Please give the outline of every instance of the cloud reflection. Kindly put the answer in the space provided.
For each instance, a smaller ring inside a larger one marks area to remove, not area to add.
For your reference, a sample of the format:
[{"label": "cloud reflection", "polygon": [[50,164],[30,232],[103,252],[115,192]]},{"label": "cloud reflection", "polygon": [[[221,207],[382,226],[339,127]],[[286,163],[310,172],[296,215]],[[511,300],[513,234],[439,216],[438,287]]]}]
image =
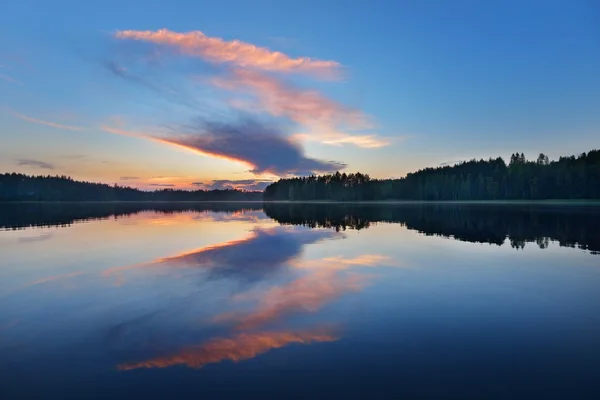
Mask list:
[{"label": "cloud reflection", "polygon": [[[260,297],[257,310],[248,314],[224,313],[213,318],[217,322],[234,322],[238,330],[251,329],[276,320],[291,313],[302,312],[316,312],[324,305],[345,294],[360,290],[366,282],[365,277],[357,274],[340,275],[332,271],[320,271],[297,279],[286,285],[273,287]],[[234,300],[248,302],[254,295],[252,294],[244,294],[235,296]]]},{"label": "cloud reflection", "polygon": [[108,276],[128,270],[155,265],[178,266],[193,268],[201,267],[209,270],[210,276],[218,278],[229,277],[245,280],[253,280],[262,279],[267,275],[276,271],[282,266],[296,258],[301,252],[304,245],[315,243],[319,241],[344,236],[341,234],[326,230],[309,230],[305,228],[282,226],[267,228],[256,227],[245,238],[204,247],[173,256],[162,258],[146,263],[114,268],[104,271],[103,275]]},{"label": "cloud reflection", "polygon": [[217,363],[227,360],[237,362],[250,359],[274,349],[281,348],[293,344],[307,344],[319,342],[331,342],[339,339],[331,331],[324,329],[318,329],[309,331],[297,332],[286,331],[276,332],[243,333],[229,338],[214,338],[201,345],[186,348],[175,354],[151,359],[136,363],[119,364],[118,369],[122,371],[144,368],[164,368],[179,365],[185,365],[192,368],[201,368],[208,364]]},{"label": "cloud reflection", "polygon": [[279,226],[271,228],[255,228],[248,238],[208,247],[159,260],[158,262],[173,265],[181,265],[193,267],[211,267],[211,276],[222,277],[230,276],[250,280],[261,279],[268,274],[273,272],[286,263],[296,258],[301,252],[303,246],[323,240],[341,236],[331,231],[314,231],[303,229],[293,229]]},{"label": "cloud reflection", "polygon": [[354,267],[396,266],[398,261],[393,261],[390,257],[377,254],[365,254],[354,258],[346,258],[342,256],[336,256],[313,260],[300,260],[293,263],[294,267],[303,269],[336,270],[344,270]]}]

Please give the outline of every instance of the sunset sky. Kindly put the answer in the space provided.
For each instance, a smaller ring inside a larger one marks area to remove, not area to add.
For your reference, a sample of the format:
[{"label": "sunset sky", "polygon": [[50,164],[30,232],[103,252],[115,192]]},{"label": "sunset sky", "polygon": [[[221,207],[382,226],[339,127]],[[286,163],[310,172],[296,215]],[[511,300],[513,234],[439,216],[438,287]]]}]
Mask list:
[{"label": "sunset sky", "polygon": [[600,147],[600,2],[593,0],[464,1],[460,0],[318,1],[151,1],[8,0],[0,13],[0,172],[69,175],[76,179],[122,184],[147,189],[166,187],[189,189],[225,188],[260,189],[280,177],[339,171],[367,173],[374,177],[399,177],[416,169],[474,158],[507,157],[520,150],[533,159],[542,151],[552,159]]}]

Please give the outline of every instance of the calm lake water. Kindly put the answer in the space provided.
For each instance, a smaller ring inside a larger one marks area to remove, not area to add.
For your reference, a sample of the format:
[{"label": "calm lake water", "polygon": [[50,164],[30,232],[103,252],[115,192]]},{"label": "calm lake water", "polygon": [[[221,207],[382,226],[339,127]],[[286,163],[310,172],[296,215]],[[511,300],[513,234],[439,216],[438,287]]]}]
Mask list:
[{"label": "calm lake water", "polygon": [[0,398],[120,398],[143,397],[220,399],[249,397],[276,398],[600,398],[600,206],[468,205],[384,205],[166,204],[0,204]]}]

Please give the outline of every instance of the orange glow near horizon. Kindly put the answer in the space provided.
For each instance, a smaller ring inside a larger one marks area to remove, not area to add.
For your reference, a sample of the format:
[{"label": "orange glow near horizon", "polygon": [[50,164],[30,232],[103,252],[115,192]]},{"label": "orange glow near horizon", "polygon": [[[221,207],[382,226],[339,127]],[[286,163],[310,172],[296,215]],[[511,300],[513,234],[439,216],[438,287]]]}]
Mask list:
[{"label": "orange glow near horizon", "polygon": [[255,166],[244,160],[238,159],[220,154],[207,152],[170,140],[142,133],[119,128],[112,127],[102,124],[101,129],[106,132],[114,134],[145,139],[153,141],[157,143],[165,144],[197,154],[208,157],[212,157],[243,164],[246,168],[255,168]]}]

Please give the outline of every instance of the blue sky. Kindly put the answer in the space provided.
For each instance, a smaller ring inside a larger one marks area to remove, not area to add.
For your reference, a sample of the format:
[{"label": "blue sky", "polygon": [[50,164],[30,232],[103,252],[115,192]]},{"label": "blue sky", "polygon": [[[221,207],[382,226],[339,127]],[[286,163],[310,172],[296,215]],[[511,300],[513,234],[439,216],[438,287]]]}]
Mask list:
[{"label": "blue sky", "polygon": [[185,188],[231,186],[257,188],[280,176],[338,170],[366,172],[376,177],[398,177],[416,169],[450,161],[508,155],[520,150],[533,159],[541,151],[553,158],[598,148],[600,131],[600,4],[596,1],[245,1],[114,1],[92,2],[40,0],[12,2],[2,8],[0,25],[0,171],[70,175],[75,178],[145,187],[168,185]]}]

